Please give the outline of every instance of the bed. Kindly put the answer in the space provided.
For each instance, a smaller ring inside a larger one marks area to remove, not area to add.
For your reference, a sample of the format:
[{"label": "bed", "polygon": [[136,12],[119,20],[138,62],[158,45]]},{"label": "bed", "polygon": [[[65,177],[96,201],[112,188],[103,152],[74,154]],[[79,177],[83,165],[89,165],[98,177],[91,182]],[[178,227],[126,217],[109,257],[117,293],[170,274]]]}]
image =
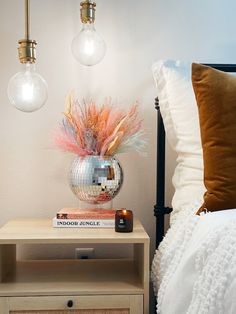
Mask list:
[{"label": "bed", "polygon": [[[156,220],[156,251],[152,264],[152,280],[157,300],[157,313],[168,314],[230,314],[236,313],[236,244],[236,166],[235,156],[236,152],[236,77],[223,72],[236,72],[236,64],[207,64],[203,65],[187,63],[171,60],[159,60],[153,67],[153,72],[157,87],[158,96],[155,100],[155,107],[157,111],[157,161],[156,204],[153,209]],[[165,206],[165,146],[166,136],[170,145],[177,154],[177,165],[174,172],[173,181],[175,192],[172,202],[172,208]],[[165,217],[169,213],[171,217],[169,229],[164,237]],[[209,106],[205,106],[208,100]]]}]

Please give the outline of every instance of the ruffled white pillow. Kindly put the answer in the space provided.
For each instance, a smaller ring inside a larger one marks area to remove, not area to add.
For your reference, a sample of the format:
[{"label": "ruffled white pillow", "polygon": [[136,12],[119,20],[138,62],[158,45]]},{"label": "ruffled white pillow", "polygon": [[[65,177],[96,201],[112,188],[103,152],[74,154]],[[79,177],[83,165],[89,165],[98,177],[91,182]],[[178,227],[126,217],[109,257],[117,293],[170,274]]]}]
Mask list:
[{"label": "ruffled white pillow", "polygon": [[[177,213],[181,210],[192,208],[194,204],[203,202],[203,195],[205,191],[205,187],[203,181],[203,160],[201,140],[197,105],[191,81],[191,63],[169,60],[164,61],[160,60],[154,64],[152,68],[157,90],[157,95],[159,99],[160,110],[162,115],[167,139],[173,149],[177,154],[177,163],[172,180],[175,190],[172,202],[173,211],[171,217],[171,224],[175,219]],[[194,208],[193,211],[194,212],[199,208]]]}]

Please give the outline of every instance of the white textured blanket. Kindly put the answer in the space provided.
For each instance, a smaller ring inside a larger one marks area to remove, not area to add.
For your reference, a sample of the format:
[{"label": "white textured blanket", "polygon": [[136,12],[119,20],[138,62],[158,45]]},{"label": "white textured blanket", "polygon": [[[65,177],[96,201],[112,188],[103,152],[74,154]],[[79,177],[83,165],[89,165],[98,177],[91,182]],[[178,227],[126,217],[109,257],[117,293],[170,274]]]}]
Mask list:
[{"label": "white textured blanket", "polygon": [[157,313],[166,314],[236,314],[236,209],[229,210],[210,213],[200,216],[193,215],[191,210],[187,213],[182,214],[186,217],[179,217],[169,230],[155,255],[152,266],[152,278],[158,301]]}]

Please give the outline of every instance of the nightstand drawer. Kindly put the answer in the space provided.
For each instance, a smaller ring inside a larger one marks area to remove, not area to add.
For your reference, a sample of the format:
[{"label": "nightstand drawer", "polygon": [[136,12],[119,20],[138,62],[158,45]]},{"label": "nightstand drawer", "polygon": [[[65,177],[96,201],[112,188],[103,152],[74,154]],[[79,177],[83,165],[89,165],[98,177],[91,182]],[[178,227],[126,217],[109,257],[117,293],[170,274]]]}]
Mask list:
[{"label": "nightstand drawer", "polygon": [[99,295],[97,296],[48,296],[26,297],[5,297],[1,298],[0,305],[3,304],[3,308],[5,309],[4,314],[68,314],[94,314],[139,314],[143,313],[143,295]]}]

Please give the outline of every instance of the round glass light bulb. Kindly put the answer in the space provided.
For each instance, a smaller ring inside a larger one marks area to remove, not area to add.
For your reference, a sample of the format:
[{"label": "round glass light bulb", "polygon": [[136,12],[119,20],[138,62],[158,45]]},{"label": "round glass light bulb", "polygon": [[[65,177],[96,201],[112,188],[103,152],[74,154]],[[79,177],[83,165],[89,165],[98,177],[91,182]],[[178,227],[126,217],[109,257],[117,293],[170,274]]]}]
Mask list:
[{"label": "round glass light bulb", "polygon": [[84,65],[91,66],[96,64],[100,62],[103,58],[105,54],[106,50],[106,45],[103,39],[102,38],[96,31],[93,23],[84,23],[82,29],[73,39],[71,48],[74,56],[80,63]]},{"label": "round glass light bulb", "polygon": [[39,74],[35,72],[35,64],[27,63],[22,64],[22,70],[14,75],[10,80],[8,84],[8,97],[12,105],[18,109],[24,112],[32,112],[37,110],[41,108],[45,103],[47,99],[47,83]]}]

